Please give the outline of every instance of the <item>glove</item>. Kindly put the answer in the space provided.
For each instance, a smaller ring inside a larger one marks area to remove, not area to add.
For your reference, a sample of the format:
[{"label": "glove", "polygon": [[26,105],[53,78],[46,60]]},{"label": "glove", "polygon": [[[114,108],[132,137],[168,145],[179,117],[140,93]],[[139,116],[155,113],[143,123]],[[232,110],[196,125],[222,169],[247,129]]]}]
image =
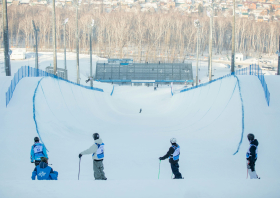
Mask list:
[{"label": "glove", "polygon": [[163,160],[163,158],[161,157],[159,157],[159,160]]},{"label": "glove", "polygon": [[79,154],[79,158],[83,157],[82,156],[82,154]]},{"label": "glove", "polygon": [[250,161],[248,159],[247,168],[247,169],[251,169],[251,168],[249,164],[250,164]]}]

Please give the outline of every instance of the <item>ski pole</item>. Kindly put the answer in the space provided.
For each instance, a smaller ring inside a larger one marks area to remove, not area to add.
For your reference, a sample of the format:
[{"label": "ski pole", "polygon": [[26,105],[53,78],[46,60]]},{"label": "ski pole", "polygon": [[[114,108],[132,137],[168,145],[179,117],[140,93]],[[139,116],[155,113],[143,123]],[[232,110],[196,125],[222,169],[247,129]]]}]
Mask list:
[{"label": "ski pole", "polygon": [[80,157],[79,164],[79,170],[78,175],[78,179],[79,181],[80,169],[80,165],[81,159]]},{"label": "ski pole", "polygon": [[249,162],[246,161],[247,172],[247,176],[246,179],[248,179],[248,164],[247,163]]},{"label": "ski pole", "polygon": [[160,167],[161,159],[159,163],[159,169],[158,178],[159,180],[160,172]]}]

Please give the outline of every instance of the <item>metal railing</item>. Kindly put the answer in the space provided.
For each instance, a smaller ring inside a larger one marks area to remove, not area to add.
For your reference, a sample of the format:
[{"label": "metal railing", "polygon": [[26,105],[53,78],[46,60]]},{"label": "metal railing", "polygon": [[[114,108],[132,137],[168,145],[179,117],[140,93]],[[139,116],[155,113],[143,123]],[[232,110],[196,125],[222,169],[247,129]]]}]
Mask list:
[{"label": "metal railing", "polygon": [[193,80],[192,63],[151,63],[147,64],[141,63],[96,63],[96,72],[95,79],[98,80]]},{"label": "metal railing", "polygon": [[27,77],[49,77],[47,76],[54,78],[68,82],[72,84],[80,86],[84,88],[93,90],[103,92],[103,89],[96,88],[87,86],[81,85],[65,79],[58,77],[57,76],[46,72],[39,69],[37,69],[27,66],[23,66],[15,73],[14,77],[11,82],[11,84],[6,93],[6,108],[12,98],[15,88],[22,78]]}]

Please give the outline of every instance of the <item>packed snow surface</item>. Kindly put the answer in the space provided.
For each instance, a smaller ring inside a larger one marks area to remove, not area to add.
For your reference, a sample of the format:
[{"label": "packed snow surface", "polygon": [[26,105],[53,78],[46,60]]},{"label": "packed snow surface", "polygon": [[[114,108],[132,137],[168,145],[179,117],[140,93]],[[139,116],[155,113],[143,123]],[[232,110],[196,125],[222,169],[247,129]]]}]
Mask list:
[{"label": "packed snow surface", "polygon": [[[158,90],[154,92],[153,87],[136,87],[115,85],[112,97],[111,94],[114,85],[94,82],[94,87],[102,88],[104,92],[90,90],[59,80],[48,77],[44,78],[23,78],[17,86],[8,107],[5,106],[5,93],[10,85],[11,77],[0,77],[0,125],[1,129],[0,150],[0,197],[109,197],[125,197],[130,198],[139,197],[188,197],[192,198],[243,197],[280,197],[280,180],[279,135],[280,96],[279,92],[280,78],[276,76],[267,76],[266,80],[271,94],[271,102],[269,108],[266,103],[263,90],[257,76],[239,76],[241,92],[244,108],[245,130],[239,152],[233,156],[241,139],[242,129],[242,108],[237,81],[235,77],[231,76],[202,87],[185,92],[179,94],[180,86],[174,86],[175,93],[172,97],[169,86],[159,86]],[[35,98],[35,115],[40,135],[48,150],[49,162],[54,170],[59,172],[58,181],[31,181],[31,174],[35,165],[30,163],[30,150],[33,143],[33,139],[37,134],[33,116],[33,95],[38,84],[37,92]],[[84,155],[81,160],[80,180],[78,181],[79,158],[78,154],[91,146],[94,142],[92,136],[95,131],[99,133],[105,144],[105,154],[104,165],[107,181],[94,181],[91,155]],[[249,146],[246,134],[254,133],[259,142],[259,153],[256,165],[256,170],[261,179],[257,180],[246,179],[247,172],[245,154]],[[159,158],[167,152],[170,146],[169,140],[172,136],[176,138],[181,150],[179,165],[184,180],[172,180],[170,164],[167,160],[159,162]],[[158,180],[159,167],[160,165],[160,175]],[[142,113],[138,112],[142,107]]]}]

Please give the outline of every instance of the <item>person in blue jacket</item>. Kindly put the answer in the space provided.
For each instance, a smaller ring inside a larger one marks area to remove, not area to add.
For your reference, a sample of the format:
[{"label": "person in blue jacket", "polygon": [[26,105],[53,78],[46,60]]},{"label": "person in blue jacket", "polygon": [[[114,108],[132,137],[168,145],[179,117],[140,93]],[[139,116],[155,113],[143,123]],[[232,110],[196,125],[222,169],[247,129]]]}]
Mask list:
[{"label": "person in blue jacket", "polygon": [[34,171],[32,173],[32,180],[35,180],[37,175],[37,180],[57,180],[58,174],[58,172],[53,170],[52,168],[48,166],[48,159],[46,157],[42,157],[39,165],[35,167]]},{"label": "person in blue jacket", "polygon": [[34,144],[33,146],[32,144],[30,157],[31,163],[35,163],[35,166],[38,166],[39,165],[41,161],[41,157],[45,157],[48,158],[48,157],[45,145],[41,143],[40,142],[38,137],[35,137],[34,140]]}]

